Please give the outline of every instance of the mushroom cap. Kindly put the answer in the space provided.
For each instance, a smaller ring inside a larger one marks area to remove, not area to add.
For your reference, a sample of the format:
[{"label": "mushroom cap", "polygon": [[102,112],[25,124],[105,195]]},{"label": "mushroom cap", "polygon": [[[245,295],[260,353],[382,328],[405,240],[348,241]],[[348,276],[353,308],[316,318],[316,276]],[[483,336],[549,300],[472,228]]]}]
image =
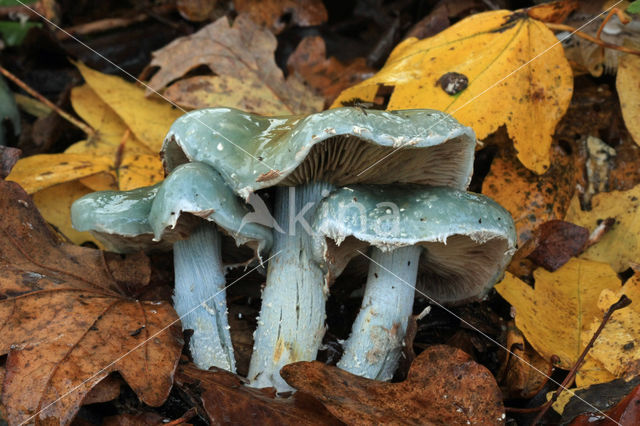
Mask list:
[{"label": "mushroom cap", "polygon": [[198,217],[215,223],[221,231],[235,241],[235,245],[249,244],[257,253],[268,251],[272,243],[272,233],[270,229],[257,223],[243,223],[243,218],[252,211],[238,198],[214,169],[202,163],[188,163],[178,167],[162,182],[153,186],[127,191],[101,191],[86,195],[74,202],[71,210],[73,227],[81,231],[91,231],[108,249],[119,252],[128,252],[140,250],[169,250],[175,241],[186,238],[189,234],[201,221]]},{"label": "mushroom cap", "polygon": [[451,188],[408,185],[351,185],[334,191],[319,204],[313,220],[315,259],[324,264],[329,283],[342,272],[349,261],[370,245],[386,251],[405,246],[420,245],[424,248],[420,260],[417,288],[441,303],[461,302],[481,298],[500,277],[515,250],[516,234],[513,220],[507,211],[488,197]]},{"label": "mushroom cap", "polygon": [[476,139],[472,129],[462,125],[446,113],[423,109],[419,110],[383,111],[344,107],[305,116],[264,117],[229,108],[216,108],[196,110],[186,114],[175,121],[165,139],[162,152],[165,168],[168,172],[184,162],[203,162],[215,168],[233,189],[245,199],[253,191],[277,185],[293,186],[310,181],[325,181],[340,186],[357,183],[381,184],[398,183],[412,183],[454,187],[464,189],[468,186],[471,177]]}]

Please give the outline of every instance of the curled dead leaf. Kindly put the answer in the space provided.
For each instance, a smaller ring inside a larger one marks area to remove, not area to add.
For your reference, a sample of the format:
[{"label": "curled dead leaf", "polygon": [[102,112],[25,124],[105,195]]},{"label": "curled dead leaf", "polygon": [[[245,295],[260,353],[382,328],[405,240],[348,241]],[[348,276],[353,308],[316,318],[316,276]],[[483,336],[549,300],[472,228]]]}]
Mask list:
[{"label": "curled dead leaf", "polygon": [[320,362],[299,362],[285,366],[281,371],[282,377],[292,386],[319,399],[333,415],[348,424],[356,425],[375,424],[453,424],[457,425],[478,424],[504,424],[505,417],[501,393],[492,374],[484,367],[474,362],[469,355],[459,349],[438,344],[427,349],[416,358],[405,381],[400,383],[387,383],[366,379]]},{"label": "curled dead leaf", "polygon": [[[170,303],[138,300],[129,297],[122,289],[140,282],[139,287],[149,281],[150,270],[147,258],[139,256],[136,262],[124,261],[118,256],[107,256],[101,251],[60,243],[51,233],[28,195],[15,183],[0,181],[0,212],[3,218],[0,229],[0,333],[3,337],[0,343],[0,355],[7,354],[6,373],[2,389],[2,400],[10,423],[55,421],[64,424],[70,423],[85,397],[93,387],[113,371],[118,371],[144,403],[154,406],[162,404],[168,395],[183,342],[178,322],[169,326],[177,317]],[[117,280],[126,277],[126,283]]]}]

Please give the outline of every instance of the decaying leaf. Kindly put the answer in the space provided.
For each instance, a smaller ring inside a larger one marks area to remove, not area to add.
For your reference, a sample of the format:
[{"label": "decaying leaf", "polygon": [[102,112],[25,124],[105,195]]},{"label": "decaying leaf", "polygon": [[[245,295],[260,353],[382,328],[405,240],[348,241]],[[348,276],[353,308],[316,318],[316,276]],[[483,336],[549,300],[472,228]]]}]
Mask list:
[{"label": "decaying leaf", "polygon": [[18,183],[30,194],[34,194],[34,200],[45,218],[70,240],[78,244],[87,241],[95,241],[89,233],[76,231],[70,226],[69,211],[71,203],[81,196],[92,191],[116,189],[127,190],[155,184],[164,178],[161,160],[158,154],[164,137],[173,121],[180,115],[180,111],[173,109],[168,103],[146,98],[143,89],[116,77],[105,75],[78,64],[78,66],[88,84],[72,89],[71,102],[76,111],[97,133],[87,140],[75,143],[62,154],[44,154],[27,157],[17,162],[7,179]]},{"label": "decaying leaf", "polygon": [[236,10],[239,14],[243,13],[247,13],[251,20],[262,26],[268,27],[273,33],[277,34],[284,30],[289,22],[298,26],[315,26],[324,23],[328,18],[327,12],[321,0],[264,0],[257,2],[250,0],[234,0],[234,5]]},{"label": "decaying leaf", "polygon": [[333,415],[350,425],[383,424],[502,424],[505,420],[502,396],[493,376],[486,368],[474,362],[468,354],[451,346],[437,345],[428,348],[416,358],[405,381],[400,383],[387,383],[363,378],[319,362],[299,362],[285,366],[281,371],[282,377],[292,386],[319,399]]},{"label": "decaying leaf", "polygon": [[[91,249],[59,243],[35,209],[30,197],[15,183],[0,180],[0,213],[3,218],[0,230],[0,354],[7,354],[6,373],[2,389],[2,403],[6,407],[9,423],[17,424],[27,420],[40,424],[46,420],[66,424],[71,421],[87,393],[111,372],[117,371],[145,403],[154,406],[162,404],[168,395],[183,342],[179,323],[169,326],[177,317],[170,303],[138,300],[128,297],[121,289],[131,285],[144,285],[149,281],[150,270],[147,258],[139,255],[132,261]],[[126,279],[126,283],[116,279]]]},{"label": "decaying leaf", "polygon": [[175,379],[178,386],[193,399],[194,404],[202,405],[208,416],[211,424],[249,424],[272,425],[292,424],[311,425],[337,425],[342,423],[325,409],[322,404],[310,396],[302,392],[298,392],[289,397],[278,397],[273,388],[257,389],[245,386],[246,382],[241,377],[226,371],[217,369],[206,371],[195,368],[192,364],[179,365]]},{"label": "decaying leaf", "polygon": [[346,66],[334,57],[327,58],[324,40],[318,36],[311,36],[303,39],[289,58],[287,62],[289,73],[298,73],[305,81],[325,98],[326,105],[330,105],[343,90],[373,75],[374,70],[367,66],[365,58],[357,58]]},{"label": "decaying leaf", "polygon": [[[252,111],[262,113],[263,93],[272,92],[267,107],[273,107],[273,102],[278,102],[288,114],[316,112],[322,108],[322,99],[316,96],[295,76],[285,77],[276,64],[274,57],[277,41],[274,35],[269,31],[256,25],[246,14],[240,14],[231,25],[225,16],[189,36],[179,38],[163,48],[153,53],[153,58],[150,65],[160,67],[150,81],[151,89],[160,90],[198,66],[206,65],[218,76],[226,76],[228,83],[229,77],[242,82],[246,87],[260,88],[254,97],[246,99],[246,104],[252,105]],[[196,99],[191,99],[189,105],[211,106],[198,104]],[[218,105],[225,105],[224,100],[214,103]],[[208,87],[216,87],[210,83]]]},{"label": "decaying leaf", "polygon": [[[422,40],[410,38],[397,45],[381,71],[372,78],[342,92],[332,106],[336,107],[357,98],[368,102],[374,101],[379,90],[390,86],[393,90],[389,98],[387,109],[432,108],[450,113],[461,122],[472,127],[481,140],[504,124],[515,145],[519,160],[530,170],[542,175],[549,167],[549,151],[555,127],[567,109],[572,95],[573,76],[560,44],[554,34],[541,22],[529,18],[525,12],[494,11],[472,15],[433,37]],[[459,85],[460,91],[454,93],[450,88],[456,87],[457,81],[444,78],[451,75],[465,76],[469,86]]]},{"label": "decaying leaf", "polygon": [[606,289],[601,292],[597,305],[601,313],[594,318],[589,325],[589,334],[593,335],[600,324],[603,313],[624,294],[633,301],[630,305],[615,312],[608,321],[605,330],[598,337],[588,355],[601,363],[615,378],[625,376],[632,377],[640,374],[640,277],[635,275],[620,289]]},{"label": "decaying leaf", "polygon": [[591,200],[592,209],[588,211],[583,211],[580,206],[580,202],[577,196],[573,198],[568,209],[565,220],[580,225],[592,231],[604,220],[608,218],[613,218],[615,222],[610,231],[605,234],[598,243],[592,246],[583,253],[582,258],[609,263],[614,270],[618,272],[626,270],[634,263],[640,261],[640,223],[638,219],[640,204],[640,184],[627,191],[614,191],[595,195]]},{"label": "decaying leaf", "polygon": [[[567,370],[572,367],[593,334],[590,328],[593,321],[601,321],[602,313],[598,307],[598,301],[602,290],[616,291],[620,286],[620,281],[616,274],[607,264],[574,258],[553,273],[540,268],[534,272],[535,289],[507,272],[505,279],[495,287],[499,294],[507,300],[515,309],[515,323],[535,350],[546,360],[551,360],[554,354],[559,358],[558,366]],[[582,367],[577,378],[577,383],[582,386],[584,373],[591,375],[591,380],[597,380],[597,372],[590,371]],[[611,374],[602,374],[602,381],[610,380]],[[608,333],[609,328],[605,328],[600,339]]]},{"label": "decaying leaf", "polygon": [[504,393],[507,398],[532,398],[546,382],[548,373],[550,369],[550,363],[535,352],[525,340],[523,335],[512,322],[508,325],[507,332],[507,342],[506,347],[509,351],[504,364],[502,364],[498,377],[501,377],[500,383]]},{"label": "decaying leaf", "polygon": [[577,9],[579,4],[578,0],[556,0],[534,6],[526,9],[527,14],[532,18],[545,22],[561,23],[575,10]]},{"label": "decaying leaf", "polygon": [[640,117],[640,57],[636,55],[626,54],[620,57],[618,65],[618,71],[616,81],[616,86],[626,127],[636,143],[640,146],[640,120],[637,118]]},{"label": "decaying leaf", "polygon": [[542,224],[537,230],[535,234],[535,248],[529,253],[528,258],[538,265],[551,272],[555,271],[575,256],[582,252],[589,239],[589,231],[585,228],[576,225],[571,223],[559,220],[554,220]]},{"label": "decaying leaf", "polygon": [[615,406],[606,412],[607,419],[599,412],[594,413],[593,411],[587,414],[583,414],[575,418],[571,423],[572,426],[608,426],[613,423],[624,426],[635,426],[640,418],[640,385],[637,385],[630,393]]},{"label": "decaying leaf", "polygon": [[496,201],[509,211],[514,219],[518,236],[518,245],[521,246],[532,237],[535,229],[542,224],[551,220],[563,219],[575,189],[574,177],[576,173],[570,159],[560,153],[561,149],[554,146],[553,161],[549,170],[542,175],[538,176],[521,165],[512,154],[502,152],[494,158],[490,171],[483,181],[482,192]]}]

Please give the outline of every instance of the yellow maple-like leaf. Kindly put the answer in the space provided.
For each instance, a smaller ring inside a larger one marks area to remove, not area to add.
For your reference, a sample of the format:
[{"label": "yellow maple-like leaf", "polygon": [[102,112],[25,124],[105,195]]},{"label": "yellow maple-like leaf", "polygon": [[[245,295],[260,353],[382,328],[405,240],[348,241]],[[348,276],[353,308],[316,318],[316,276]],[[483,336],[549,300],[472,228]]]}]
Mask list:
[{"label": "yellow maple-like leaf", "polygon": [[552,273],[540,268],[534,272],[535,289],[509,273],[502,282],[497,285],[496,290],[516,309],[515,323],[536,351],[549,361],[554,354],[560,358],[559,367],[569,370],[576,361],[592,335],[589,329],[594,318],[601,318],[602,314],[597,305],[602,290],[617,290],[620,286],[620,281],[615,273],[607,264],[574,258],[558,270]]},{"label": "yellow maple-like leaf", "polygon": [[72,90],[71,101],[76,112],[95,130],[95,134],[86,140],[73,144],[62,154],[37,155],[19,160],[7,178],[18,183],[29,193],[34,195],[34,201],[44,217],[62,233],[77,244],[91,239],[87,233],[78,233],[71,226],[69,218],[70,205],[79,197],[89,192],[114,189],[127,190],[154,184],[162,180],[164,175],[161,160],[158,153],[164,137],[172,122],[181,114],[168,104],[160,104],[157,100],[144,98],[144,90],[117,77],[105,75],[78,64],[79,68],[88,84]]},{"label": "yellow maple-like leaf", "polygon": [[[381,86],[393,86],[387,109],[432,108],[450,113],[462,123],[472,127],[481,140],[505,124],[518,152],[518,159],[529,169],[540,174],[549,168],[549,150],[556,125],[567,109],[572,95],[573,79],[571,68],[556,37],[543,23],[529,18],[526,13],[501,10],[477,14],[467,18],[434,36],[423,40],[410,38],[397,45],[382,69],[373,77],[342,92],[332,106],[337,107],[356,100],[373,102]],[[464,77],[469,83],[465,89]]]},{"label": "yellow maple-like leaf", "polygon": [[595,318],[590,325],[589,331],[592,335],[599,326],[603,314],[624,294],[633,301],[630,305],[622,309],[615,311],[607,323],[604,330],[595,342],[588,354],[599,362],[615,377],[620,377],[626,373],[636,376],[640,367],[640,318],[640,277],[634,276],[620,289],[616,291],[606,289],[602,291],[597,305],[601,311],[600,318]]},{"label": "yellow maple-like leaf", "polygon": [[625,54],[619,59],[616,83],[616,87],[620,101],[623,116],[625,124],[629,132],[636,143],[640,146],[640,56],[629,54]]},{"label": "yellow maple-like leaf", "polygon": [[80,63],[76,64],[86,82],[91,88],[126,124],[134,135],[154,152],[160,152],[164,138],[172,123],[184,112],[176,109],[170,104],[166,100],[146,97],[144,89],[115,76],[110,76],[91,69]]},{"label": "yellow maple-like leaf", "polygon": [[614,191],[595,195],[591,200],[592,209],[588,211],[582,211],[577,194],[572,200],[567,211],[565,220],[587,228],[592,232],[602,220],[609,218],[615,218],[615,223],[609,232],[604,235],[599,242],[587,249],[580,257],[601,262],[609,263],[615,271],[620,272],[629,268],[631,264],[640,262],[640,184],[627,191]]}]

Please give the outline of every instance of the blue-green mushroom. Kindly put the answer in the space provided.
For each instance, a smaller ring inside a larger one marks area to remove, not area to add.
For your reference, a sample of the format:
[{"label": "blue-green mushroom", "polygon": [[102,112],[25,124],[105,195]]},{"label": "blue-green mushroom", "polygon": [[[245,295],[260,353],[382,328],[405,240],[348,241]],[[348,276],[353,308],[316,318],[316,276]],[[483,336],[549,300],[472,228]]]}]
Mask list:
[{"label": "blue-green mushroom", "polygon": [[340,108],[306,116],[263,117],[227,108],[194,110],[175,121],[166,138],[162,149],[166,171],[186,162],[203,162],[215,168],[235,192],[247,200],[258,190],[276,186],[273,217],[274,241],[257,329],[254,335],[254,350],[250,364],[249,379],[254,387],[274,386],[279,390],[291,390],[280,376],[279,369],[290,362],[314,360],[325,331],[325,306],[328,290],[323,271],[312,255],[312,230],[309,223],[319,201],[335,188],[357,183],[374,184],[411,183],[466,188],[470,180],[476,139],[472,130],[460,124],[447,114],[432,110],[381,111],[356,108]]},{"label": "blue-green mushroom", "polygon": [[404,185],[350,185],[335,191],[321,202],[315,213],[313,227],[316,232],[314,251],[317,261],[321,263],[328,277],[337,277],[353,258],[367,252],[370,246],[370,260],[362,307],[352,327],[351,335],[344,344],[344,353],[337,366],[352,373],[373,379],[388,380],[392,378],[399,361],[408,320],[411,315],[416,288],[430,299],[439,303],[452,303],[481,299],[500,277],[515,250],[516,236],[513,220],[508,212],[488,197],[451,188]]},{"label": "blue-green mushroom", "polygon": [[191,329],[190,349],[195,364],[204,370],[212,366],[235,372],[235,358],[229,330],[225,289],[225,269],[222,256],[223,239],[227,240],[224,247],[245,246],[251,249],[246,252],[230,250],[241,258],[234,261],[249,261],[268,251],[272,243],[271,229],[255,223],[242,224],[242,218],[251,212],[246,205],[238,198],[214,169],[202,163],[189,163],[176,168],[161,184],[128,191],[103,191],[86,195],[72,204],[72,221],[75,228],[82,231],[89,231],[108,248],[116,252],[147,251],[173,248],[175,275],[174,306],[181,319],[183,330]]}]

